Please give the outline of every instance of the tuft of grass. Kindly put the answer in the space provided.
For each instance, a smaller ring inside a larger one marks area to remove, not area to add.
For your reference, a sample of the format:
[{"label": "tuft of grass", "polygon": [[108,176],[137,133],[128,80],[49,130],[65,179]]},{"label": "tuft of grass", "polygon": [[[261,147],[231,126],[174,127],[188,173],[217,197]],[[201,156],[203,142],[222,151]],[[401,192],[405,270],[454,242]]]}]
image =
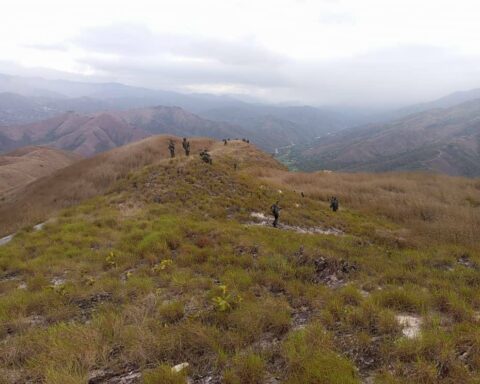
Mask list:
[{"label": "tuft of grass", "polygon": [[253,353],[249,353],[244,355],[238,355],[233,358],[231,367],[225,371],[223,379],[225,384],[260,384],[264,383],[265,375],[265,368],[266,364],[260,356]]},{"label": "tuft of grass", "polygon": [[153,369],[144,371],[142,375],[142,384],[186,384],[186,375],[183,370],[179,372],[174,372],[170,366],[166,365],[161,365]]},{"label": "tuft of grass", "polygon": [[333,350],[333,342],[325,332],[321,326],[317,324],[313,324],[306,329],[292,333],[286,340],[283,345],[282,352],[287,365],[287,370],[285,383],[292,384],[352,384],[360,382],[356,374],[354,366],[347,360]]}]

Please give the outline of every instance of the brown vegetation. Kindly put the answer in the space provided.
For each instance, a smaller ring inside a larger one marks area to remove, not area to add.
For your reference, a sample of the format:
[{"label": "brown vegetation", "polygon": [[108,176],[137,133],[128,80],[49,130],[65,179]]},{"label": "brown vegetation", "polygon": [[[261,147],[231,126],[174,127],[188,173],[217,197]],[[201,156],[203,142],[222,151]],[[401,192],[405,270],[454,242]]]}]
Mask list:
[{"label": "brown vegetation", "polygon": [[[73,205],[92,197],[107,192],[116,181],[127,176],[131,172],[139,169],[148,164],[154,164],[168,157],[168,140],[173,136],[156,136],[118,148],[78,162],[30,184],[25,188],[14,195],[6,197],[0,204],[0,235],[12,232],[26,225],[34,224],[42,221],[49,215],[59,209]],[[201,149],[212,145],[213,140],[205,139],[193,139],[191,143],[192,156],[196,156]],[[175,138],[178,156],[183,156],[183,152],[179,138]]]},{"label": "brown vegetation", "polygon": [[0,156],[0,197],[8,193],[12,193],[27,184],[32,182],[41,177],[46,176],[81,159],[80,155],[52,148],[31,146],[32,147],[24,147]]},{"label": "brown vegetation", "polygon": [[[450,242],[447,231],[415,203],[429,203],[461,227],[464,218],[454,216],[454,201],[441,208],[447,199],[466,198],[474,215],[478,215],[478,183],[466,180],[417,175],[385,175],[287,174],[275,160],[244,142],[231,142],[227,145],[192,139],[195,155],[171,160],[167,157],[167,137],[150,139],[88,160],[75,174],[76,180],[53,179],[40,190],[66,205],[72,204],[66,182],[76,183],[85,195],[98,192],[98,196],[57,213],[41,230],[22,229],[0,251],[0,382],[22,384],[26,382],[65,383],[186,383],[239,383],[342,384],[374,383],[478,384],[480,355],[479,319],[480,307],[480,250],[469,235]],[[267,215],[270,204],[279,199],[282,207],[281,224],[288,226],[339,228],[343,233],[336,236],[252,225],[252,212]],[[214,164],[204,164],[197,155],[201,144],[209,146]],[[330,212],[325,197],[338,194],[341,204],[339,212]],[[429,220],[438,231],[436,237],[427,231]],[[102,172],[115,173],[105,184]],[[45,197],[29,195],[34,200],[49,202]]]},{"label": "brown vegetation", "polygon": [[351,208],[375,217],[383,217],[400,225],[408,231],[405,235],[412,239],[427,239],[432,242],[444,242],[454,244],[478,245],[480,241],[480,179],[470,179],[423,173],[356,174],[328,172],[304,173],[294,173],[277,170],[257,168],[254,173],[258,176],[281,187],[302,192],[309,198],[326,201],[332,196],[337,196],[342,206]]}]

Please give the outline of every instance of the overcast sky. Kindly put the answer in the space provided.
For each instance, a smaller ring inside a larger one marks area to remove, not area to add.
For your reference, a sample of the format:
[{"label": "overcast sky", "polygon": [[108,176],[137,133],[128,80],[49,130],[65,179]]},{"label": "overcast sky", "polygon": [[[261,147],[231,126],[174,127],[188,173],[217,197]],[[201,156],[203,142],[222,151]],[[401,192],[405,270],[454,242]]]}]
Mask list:
[{"label": "overcast sky", "polygon": [[450,92],[480,87],[480,0],[179,0],[80,0],[2,0],[0,16],[0,72],[12,74],[30,74],[57,77],[115,81],[154,88],[193,92],[241,94],[276,102],[293,101],[318,105],[376,105],[407,104],[434,99]]}]

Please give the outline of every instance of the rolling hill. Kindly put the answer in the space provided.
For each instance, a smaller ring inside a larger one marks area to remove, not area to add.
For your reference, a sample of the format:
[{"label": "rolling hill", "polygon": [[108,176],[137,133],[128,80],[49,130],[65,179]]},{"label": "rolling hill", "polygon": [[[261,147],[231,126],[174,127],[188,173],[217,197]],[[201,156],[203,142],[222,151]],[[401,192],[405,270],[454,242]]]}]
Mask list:
[{"label": "rolling hill", "polygon": [[368,125],[360,128],[342,131],[320,139],[305,147],[293,149],[289,156],[295,166],[302,169],[323,169],[349,171],[372,171],[376,172],[396,170],[422,170],[474,177],[480,176],[480,100],[474,100],[453,107],[435,109],[410,115],[387,124]]},{"label": "rolling hill", "polygon": [[5,194],[12,193],[37,179],[48,175],[81,159],[80,155],[52,148],[42,147],[23,147],[4,155],[0,155],[0,196],[4,196]]},{"label": "rolling hill", "polygon": [[[0,205],[0,232],[13,234],[0,242],[0,379],[7,383],[43,382],[47,383],[198,384],[279,383],[300,384],[421,383],[477,383],[480,372],[479,309],[479,266],[480,187],[478,180],[426,174],[383,174],[291,173],[267,154],[242,141],[231,141],[227,146],[209,139],[193,139],[193,155],[168,159],[166,144],[170,136],[148,138],[80,161],[32,183]],[[269,207],[278,199],[282,208],[279,228],[272,228]],[[341,209],[336,213],[329,212],[327,196],[338,195]],[[203,163],[197,153],[206,146],[212,155],[213,164]]]}]

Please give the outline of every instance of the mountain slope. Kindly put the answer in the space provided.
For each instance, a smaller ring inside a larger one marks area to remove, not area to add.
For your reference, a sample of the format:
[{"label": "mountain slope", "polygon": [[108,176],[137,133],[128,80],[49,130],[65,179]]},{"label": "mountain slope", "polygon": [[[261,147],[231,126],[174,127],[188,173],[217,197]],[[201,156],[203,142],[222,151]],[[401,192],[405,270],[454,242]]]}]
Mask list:
[{"label": "mountain slope", "polygon": [[420,112],[427,111],[431,109],[442,108],[448,108],[479,99],[480,99],[480,89],[471,89],[473,90],[455,92],[451,94],[445,96],[433,101],[419,104],[403,108],[397,111],[398,117]]},{"label": "mountain slope", "polygon": [[475,177],[480,175],[480,99],[445,109],[436,109],[408,116],[387,124],[370,125],[354,130],[346,130],[318,140],[307,148],[296,149],[291,155],[296,166],[307,169],[327,169],[351,171],[423,170]]},{"label": "mountain slope", "polygon": [[[213,156],[213,164],[206,164],[197,156],[168,158],[165,144],[170,137],[154,137],[83,160],[27,187],[33,207],[50,205],[39,218],[25,215],[24,227],[8,242],[0,246],[0,377],[6,382],[163,384],[167,383],[303,383],[358,384],[364,382],[397,383],[418,382],[474,384],[478,380],[480,352],[478,334],[478,268],[480,250],[475,229],[480,225],[480,188],[478,181],[434,175],[358,175],[290,173],[265,153],[241,141],[222,143],[199,139],[192,141],[196,152],[206,145]],[[281,205],[280,228],[272,228],[268,207],[278,199]],[[329,211],[325,196],[338,193],[341,209],[335,214]],[[31,225],[48,218],[48,222],[34,230]]]},{"label": "mountain slope", "polygon": [[[168,141],[173,136],[157,136],[129,144],[74,163],[46,177],[41,178],[5,197],[0,205],[0,234],[7,234],[34,220],[43,220],[47,212],[52,212],[106,192],[119,179],[126,177],[130,172],[140,169],[148,164],[155,164],[159,161],[168,158]],[[209,139],[191,139],[192,156],[197,154],[201,149],[208,148],[213,141]],[[181,146],[180,139],[175,139],[177,146]]]},{"label": "mountain slope", "polygon": [[0,194],[5,200],[5,194],[10,194],[41,177],[48,175],[81,159],[79,155],[51,148],[41,147],[24,147],[0,156]]},{"label": "mountain slope", "polygon": [[235,136],[241,136],[244,132],[241,128],[225,123],[220,123],[203,119],[178,107],[156,107],[122,111],[101,112],[87,115],[70,112],[42,121],[18,126],[0,127],[0,138],[5,137],[0,142],[0,151],[4,151],[27,145],[47,145],[71,151],[87,156],[123,145],[144,138],[153,134],[168,133],[183,136],[206,136],[220,138]]}]

